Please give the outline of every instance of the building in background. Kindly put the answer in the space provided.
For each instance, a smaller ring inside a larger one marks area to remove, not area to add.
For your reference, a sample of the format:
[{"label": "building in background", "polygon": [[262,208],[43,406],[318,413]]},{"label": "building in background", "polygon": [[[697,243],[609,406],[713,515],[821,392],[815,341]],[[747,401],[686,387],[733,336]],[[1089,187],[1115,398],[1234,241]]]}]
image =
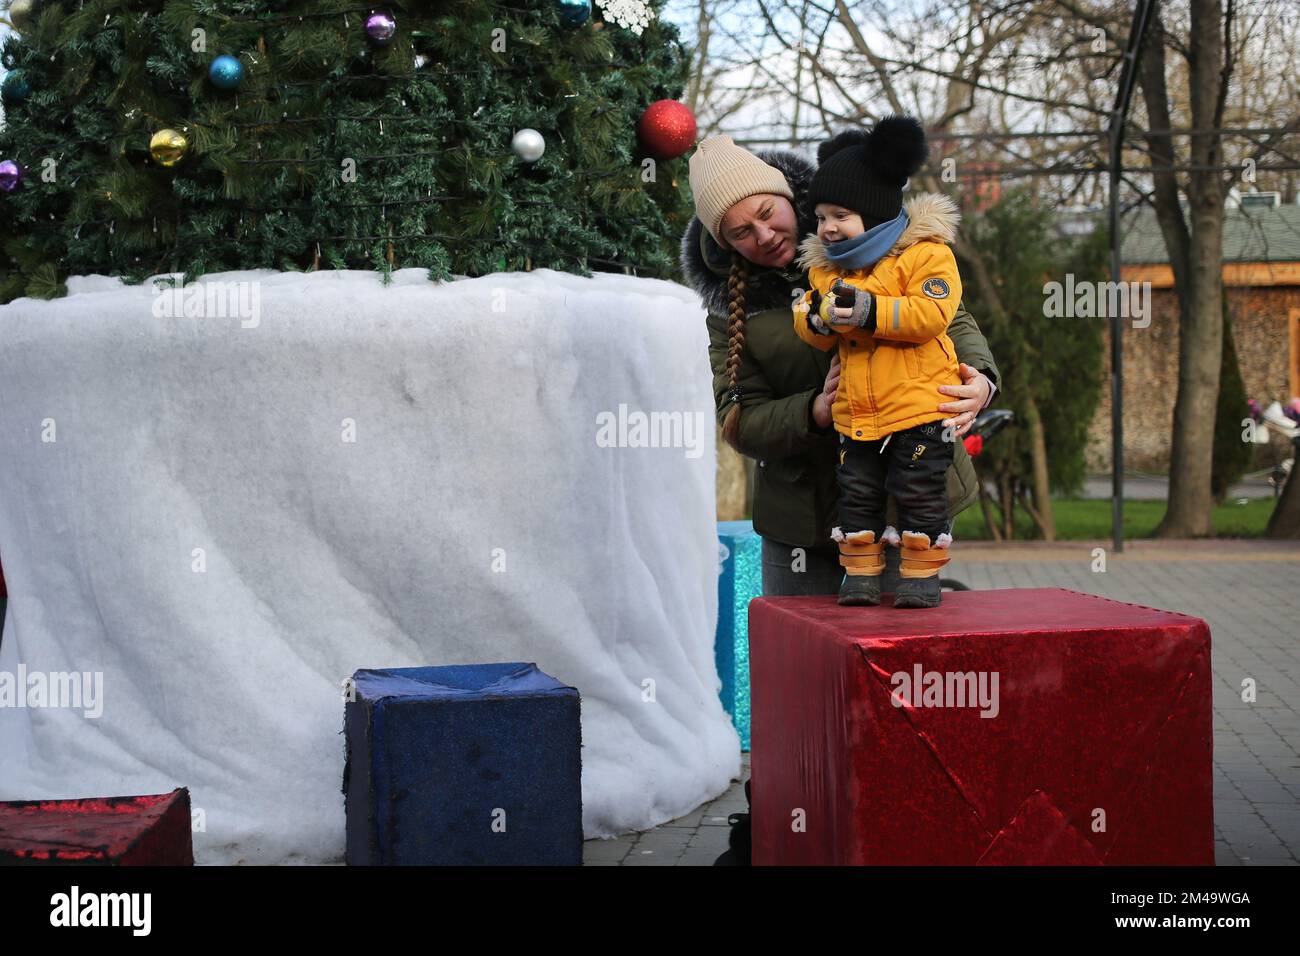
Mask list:
[{"label": "building in background", "polygon": [[[1300,203],[1283,203],[1280,193],[1234,193],[1229,198],[1224,226],[1223,267],[1225,294],[1232,319],[1240,369],[1247,396],[1266,406],[1276,399],[1284,404],[1300,393]],[[1152,209],[1142,209],[1124,219],[1123,280],[1150,283],[1152,301],[1150,327],[1136,328],[1126,321],[1124,344],[1124,443],[1126,467],[1136,471],[1165,472],[1169,462],[1172,414],[1177,390],[1179,336],[1177,299],[1165,244]],[[1089,469],[1099,472],[1110,471],[1110,391],[1106,387],[1090,428]],[[1280,438],[1277,447],[1259,446],[1255,468],[1272,466],[1275,454],[1290,457],[1291,451]],[[1109,345],[1105,372],[1109,375]]]}]

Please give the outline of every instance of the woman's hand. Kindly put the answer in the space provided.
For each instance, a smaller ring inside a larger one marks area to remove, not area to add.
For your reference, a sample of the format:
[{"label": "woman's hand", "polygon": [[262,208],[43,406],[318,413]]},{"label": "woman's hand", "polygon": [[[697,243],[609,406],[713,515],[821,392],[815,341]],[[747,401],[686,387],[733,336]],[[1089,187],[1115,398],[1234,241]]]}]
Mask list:
[{"label": "woman's hand", "polygon": [[958,370],[964,384],[955,386],[949,385],[939,385],[939,391],[944,394],[958,397],[960,400],[945,402],[937,406],[939,411],[953,413],[952,417],[942,420],[945,427],[956,426],[955,436],[960,438],[968,432],[978,413],[984,406],[992,392],[992,383],[985,375],[965,363],[961,363]]},{"label": "woman's hand", "polygon": [[832,420],[831,410],[839,382],[841,366],[839,355],[836,354],[832,361],[822,390],[813,401],[812,412],[815,423],[822,429],[830,427]]}]

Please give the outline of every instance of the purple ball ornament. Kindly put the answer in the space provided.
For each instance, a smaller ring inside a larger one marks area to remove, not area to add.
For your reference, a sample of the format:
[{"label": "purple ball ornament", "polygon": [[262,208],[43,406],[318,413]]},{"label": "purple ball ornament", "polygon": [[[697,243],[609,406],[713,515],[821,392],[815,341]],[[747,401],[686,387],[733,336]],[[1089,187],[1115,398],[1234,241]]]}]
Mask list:
[{"label": "purple ball ornament", "polygon": [[7,193],[11,193],[17,188],[23,177],[22,167],[16,162],[12,160],[0,161],[0,189]]},{"label": "purple ball ornament", "polygon": [[392,15],[386,12],[371,13],[366,21],[365,32],[372,41],[381,45],[389,43],[395,35],[397,27],[395,19]]}]

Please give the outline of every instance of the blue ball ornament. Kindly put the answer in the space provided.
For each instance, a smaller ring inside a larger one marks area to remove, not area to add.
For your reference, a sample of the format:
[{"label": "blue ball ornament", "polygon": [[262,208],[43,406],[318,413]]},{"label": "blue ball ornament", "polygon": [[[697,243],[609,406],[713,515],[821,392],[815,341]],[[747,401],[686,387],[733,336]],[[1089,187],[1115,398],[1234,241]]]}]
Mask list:
[{"label": "blue ball ornament", "polygon": [[23,102],[30,93],[30,86],[22,71],[11,71],[5,77],[3,83],[0,87],[0,96],[6,104],[17,104]]},{"label": "blue ball ornament", "polygon": [[233,90],[239,86],[243,78],[244,68],[242,64],[236,57],[224,54],[214,59],[209,70],[209,78],[213,85],[222,90]]},{"label": "blue ball ornament", "polygon": [[591,14],[591,0],[558,0],[559,15],[563,24],[567,26],[577,26],[587,21]]}]

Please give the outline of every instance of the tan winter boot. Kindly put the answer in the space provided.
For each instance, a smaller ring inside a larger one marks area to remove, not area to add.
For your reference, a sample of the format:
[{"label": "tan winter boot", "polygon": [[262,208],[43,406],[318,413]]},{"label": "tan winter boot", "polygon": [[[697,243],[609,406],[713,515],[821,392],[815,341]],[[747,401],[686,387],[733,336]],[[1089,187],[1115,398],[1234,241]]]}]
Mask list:
[{"label": "tan winter boot", "polygon": [[884,569],[883,541],[876,541],[874,531],[851,532],[845,536],[838,527],[833,529],[832,536],[839,544],[840,562],[845,569],[846,575],[839,592],[838,603],[842,605],[878,605],[880,601],[880,577]]},{"label": "tan winter boot", "polygon": [[900,578],[893,605],[897,608],[926,608],[939,606],[941,600],[940,569],[950,561],[949,549],[952,537],[945,533],[936,538],[936,547],[931,547],[929,535],[905,531],[902,535]]}]

